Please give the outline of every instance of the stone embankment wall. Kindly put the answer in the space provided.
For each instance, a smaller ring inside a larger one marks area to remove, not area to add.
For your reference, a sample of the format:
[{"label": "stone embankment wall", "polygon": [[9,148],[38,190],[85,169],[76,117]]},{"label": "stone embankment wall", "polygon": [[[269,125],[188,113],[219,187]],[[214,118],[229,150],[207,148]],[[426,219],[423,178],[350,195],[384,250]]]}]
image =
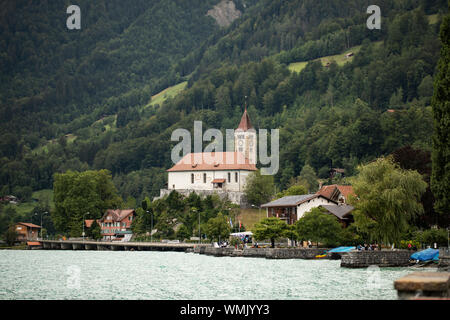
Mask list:
[{"label": "stone embankment wall", "polygon": [[440,248],[439,251],[439,262],[438,266],[440,271],[450,271],[450,250],[447,248]]},{"label": "stone embankment wall", "polygon": [[194,247],[194,253],[209,255],[218,257],[222,257],[226,256],[231,257],[255,257],[271,259],[314,259],[318,255],[322,254],[329,249],[321,248],[320,249],[312,248],[249,248],[241,250],[237,250],[232,247],[225,248],[205,247]]},{"label": "stone embankment wall", "polygon": [[376,265],[380,267],[393,267],[408,266],[411,252],[405,250],[389,251],[358,251],[350,252],[342,256],[341,261],[341,267],[354,268],[362,268],[367,267],[371,265]]},{"label": "stone embankment wall", "polygon": [[[241,208],[251,208],[251,204],[250,204],[245,196],[244,192],[233,191],[215,190],[202,190],[180,189],[176,189],[176,191],[185,197],[187,197],[193,192],[197,194],[201,197],[205,197],[209,195],[218,195],[222,200],[226,199],[230,200],[233,204],[239,204]],[[174,190],[164,189],[160,189],[160,197],[154,197],[153,200],[160,199],[169,194]]]}]

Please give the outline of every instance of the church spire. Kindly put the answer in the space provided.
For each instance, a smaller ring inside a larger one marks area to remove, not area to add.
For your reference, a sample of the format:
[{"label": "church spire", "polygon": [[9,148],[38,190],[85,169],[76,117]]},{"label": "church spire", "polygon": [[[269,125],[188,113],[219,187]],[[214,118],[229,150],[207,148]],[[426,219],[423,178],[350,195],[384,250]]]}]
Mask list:
[{"label": "church spire", "polygon": [[248,131],[249,129],[253,129],[250,119],[247,112],[247,101],[245,101],[245,109],[238,127],[237,130]]}]

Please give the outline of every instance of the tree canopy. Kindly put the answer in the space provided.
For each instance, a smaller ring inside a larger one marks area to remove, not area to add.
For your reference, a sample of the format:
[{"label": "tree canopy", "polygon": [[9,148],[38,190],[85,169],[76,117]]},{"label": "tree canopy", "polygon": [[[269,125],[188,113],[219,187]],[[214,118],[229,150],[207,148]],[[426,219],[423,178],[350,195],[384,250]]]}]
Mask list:
[{"label": "tree canopy", "polygon": [[220,212],[217,216],[217,217],[209,219],[207,223],[206,224],[206,235],[207,233],[209,239],[213,240],[217,239],[219,242],[219,239],[227,239],[231,231],[231,228],[227,220],[227,217],[225,216],[221,213]]},{"label": "tree canopy", "polygon": [[106,170],[92,171],[83,172],[69,171],[59,174],[55,174],[54,193],[55,210],[51,212],[53,222],[57,231],[75,236],[81,236],[83,224],[83,219],[99,219],[105,213],[107,209],[113,209],[120,208],[122,204],[122,200],[119,196],[113,183],[110,172]]},{"label": "tree canopy", "polygon": [[342,228],[335,216],[325,213],[324,209],[320,208],[313,208],[310,212],[306,212],[295,224],[296,229],[299,239],[307,241],[307,240],[318,243],[321,243],[326,246],[335,246],[339,241]]},{"label": "tree canopy", "polygon": [[247,199],[251,204],[258,206],[267,202],[270,201],[275,192],[274,179],[272,175],[261,175],[259,170],[248,175],[244,192]]},{"label": "tree canopy", "polygon": [[434,88],[434,93],[432,101],[434,123],[433,146],[432,157],[433,167],[431,179],[431,188],[436,199],[434,205],[436,210],[444,215],[449,215],[450,211],[450,197],[449,193],[450,187],[450,14],[443,19],[440,32],[441,46],[441,52],[438,67],[438,72],[435,79]]},{"label": "tree canopy", "polygon": [[283,221],[279,219],[274,217],[264,218],[258,223],[254,226],[253,235],[256,240],[261,240],[270,239],[271,247],[274,248],[276,240],[285,236],[285,232],[288,228],[288,225]]},{"label": "tree canopy", "polygon": [[391,156],[386,158],[380,158],[366,165],[362,165],[358,167],[359,174],[353,179],[352,183],[357,199],[353,198],[352,203],[356,209],[353,212],[355,223],[359,231],[369,234],[371,240],[387,243],[399,243],[401,234],[408,228],[409,224],[415,217],[423,212],[423,208],[420,202],[421,196],[425,192],[427,185],[423,180],[422,176],[416,171],[402,169],[393,160]]}]

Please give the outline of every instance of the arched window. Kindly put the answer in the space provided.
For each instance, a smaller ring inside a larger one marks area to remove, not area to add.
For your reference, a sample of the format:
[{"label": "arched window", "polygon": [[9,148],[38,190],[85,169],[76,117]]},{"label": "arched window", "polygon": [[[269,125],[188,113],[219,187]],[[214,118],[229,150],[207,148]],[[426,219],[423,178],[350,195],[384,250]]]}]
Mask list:
[{"label": "arched window", "polygon": [[203,183],[206,183],[206,173],[204,173],[203,176]]},{"label": "arched window", "polygon": [[228,172],[228,183],[231,183],[231,174],[232,173]]},{"label": "arched window", "polygon": [[238,172],[235,172],[235,181],[237,184],[238,180]]},{"label": "arched window", "polygon": [[195,174],[191,173],[191,184],[195,183],[194,182],[194,175]]}]

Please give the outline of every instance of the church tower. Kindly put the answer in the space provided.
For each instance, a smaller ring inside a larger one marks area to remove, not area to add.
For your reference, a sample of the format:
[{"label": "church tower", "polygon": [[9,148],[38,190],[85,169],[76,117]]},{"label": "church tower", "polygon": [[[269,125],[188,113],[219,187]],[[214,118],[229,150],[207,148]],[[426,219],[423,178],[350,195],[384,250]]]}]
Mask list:
[{"label": "church tower", "polygon": [[240,152],[244,154],[245,158],[248,158],[250,164],[256,164],[257,146],[256,131],[253,127],[247,112],[246,107],[238,127],[235,131],[234,138],[235,152]]}]

